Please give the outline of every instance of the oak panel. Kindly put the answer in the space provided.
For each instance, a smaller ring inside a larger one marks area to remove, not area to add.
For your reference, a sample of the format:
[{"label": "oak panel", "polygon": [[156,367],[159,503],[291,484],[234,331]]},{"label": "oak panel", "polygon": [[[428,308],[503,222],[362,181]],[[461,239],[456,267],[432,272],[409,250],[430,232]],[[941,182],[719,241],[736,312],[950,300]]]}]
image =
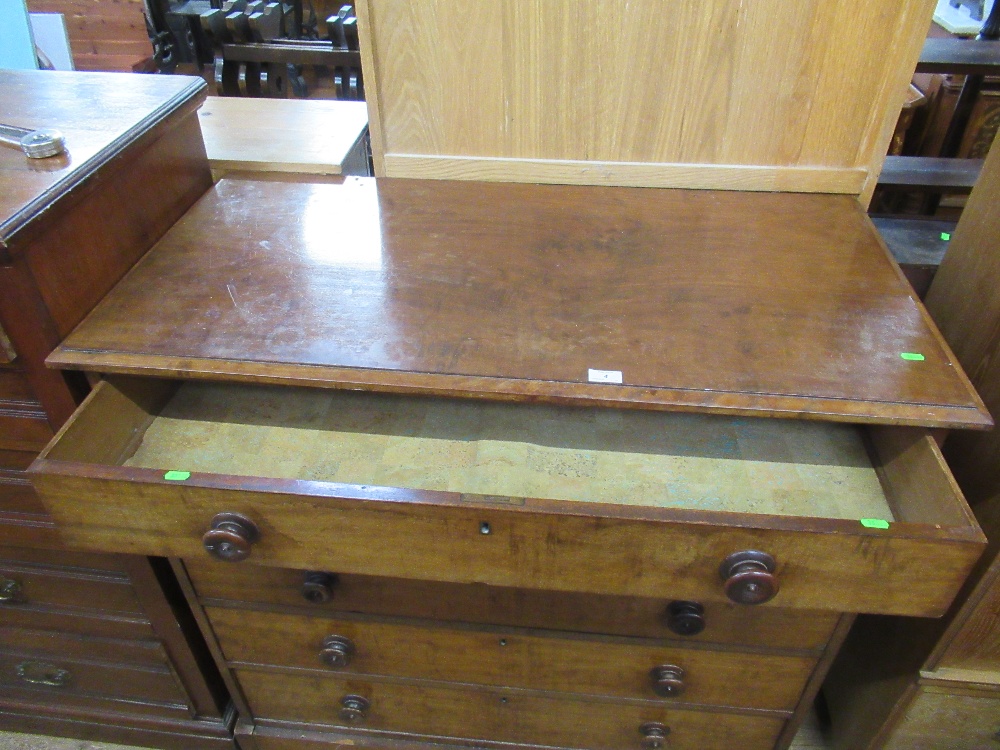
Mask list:
[{"label": "oak panel", "polygon": [[[477,0],[457,11],[442,0],[365,0],[358,7],[377,174],[406,174],[405,158],[429,156],[494,159],[521,172],[505,174],[473,167],[467,178],[533,180],[560,161],[592,162],[593,182],[603,181],[608,165],[626,180],[647,165],[670,167],[704,165],[709,176],[716,166],[786,167],[785,174],[816,167],[877,171],[930,20],[933,1],[873,5],[862,0],[788,3],[779,0],[674,2],[666,6],[654,0],[611,4],[571,0],[522,2]],[[863,180],[848,188],[835,177],[810,189],[861,192]],[[683,186],[697,186],[699,170],[694,166]],[[853,85],[843,85],[844,70],[852,70]],[[771,189],[763,182],[749,189]]]}]

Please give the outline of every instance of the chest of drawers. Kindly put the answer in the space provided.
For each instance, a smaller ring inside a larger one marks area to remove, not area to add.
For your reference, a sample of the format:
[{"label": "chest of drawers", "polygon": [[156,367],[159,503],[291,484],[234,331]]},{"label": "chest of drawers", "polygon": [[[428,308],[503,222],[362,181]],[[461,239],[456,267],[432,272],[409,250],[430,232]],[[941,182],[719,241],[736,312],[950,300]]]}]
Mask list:
[{"label": "chest of drawers", "polygon": [[926,428],[988,425],[986,413],[854,201],[847,197],[349,179],[337,185],[226,179],[216,184],[66,340],[48,361],[107,375],[29,472],[68,543],[82,548],[170,556],[244,716],[242,743],[257,748],[485,746],[771,748],[787,746],[856,612],[940,615],[983,547],[983,537]]}]

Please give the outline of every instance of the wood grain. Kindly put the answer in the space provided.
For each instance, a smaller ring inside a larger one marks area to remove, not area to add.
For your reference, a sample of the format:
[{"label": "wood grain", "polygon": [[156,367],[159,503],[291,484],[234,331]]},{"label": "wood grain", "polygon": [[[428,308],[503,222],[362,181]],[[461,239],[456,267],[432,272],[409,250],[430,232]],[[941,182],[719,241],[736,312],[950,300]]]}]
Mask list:
[{"label": "wood grain", "polygon": [[[807,657],[687,648],[681,644],[536,631],[470,627],[367,618],[321,618],[258,612],[249,618],[245,610],[209,607],[206,613],[229,661],[338,672],[342,678],[364,675],[387,675],[417,679],[551,691],[581,695],[612,696],[659,702],[666,706],[695,704],[789,711],[794,707],[817,660]],[[356,650],[347,666],[332,671],[317,656],[324,638],[331,634],[350,639]],[[661,698],[653,691],[650,671],[658,665],[678,665],[683,671],[684,691],[675,697]]]},{"label": "wood grain", "polygon": [[341,696],[360,693],[370,700],[372,707],[361,727],[419,733],[424,735],[483,739],[611,750],[640,745],[639,726],[648,721],[660,721],[671,728],[669,747],[684,750],[737,746],[751,750],[770,748],[783,723],[780,718],[713,711],[681,711],[656,706],[615,703],[522,693],[512,690],[453,687],[429,687],[359,678],[295,675],[239,669],[236,674],[245,688],[256,718],[277,718],[344,726],[338,719]]},{"label": "wood grain", "polygon": [[[213,187],[62,345],[49,364],[108,372],[242,379],[440,395],[938,426],[981,426],[989,422],[976,396],[856,202],[845,196],[746,193],[351,178],[338,185],[224,180]],[[589,369],[622,371],[623,385],[588,383]],[[905,361],[900,352],[921,352],[924,361]],[[338,237],[331,226],[351,229]]]},{"label": "wood grain", "polygon": [[210,165],[215,171],[242,170],[261,172],[284,172],[310,174],[342,174],[345,161],[357,148],[367,129],[368,115],[363,102],[288,99],[284,100],[213,96],[208,98],[199,110],[199,119]]},{"label": "wood grain", "polygon": [[[822,167],[831,170],[827,191],[848,189],[837,170],[861,170],[852,192],[862,192],[865,171],[878,171],[931,15],[933,1],[876,6],[857,0],[794,3],[765,0],[736,4],[725,2],[634,3],[477,1],[460,14],[441,1],[368,0],[358,4],[366,66],[377,175],[405,173],[408,157],[498,158],[512,161],[516,170],[506,179],[533,180],[554,168],[543,163],[535,173],[530,162],[590,161],[612,163],[627,184],[651,184],[645,164],[729,165],[751,167]],[[692,185],[712,179],[713,169],[692,168]],[[856,85],[843,86],[842,71],[852,70]],[[767,177],[758,181],[748,172],[753,189],[767,189]]]},{"label": "wood grain", "polygon": [[324,603],[309,602],[302,596],[303,570],[259,566],[233,566],[197,557],[184,562],[201,600],[213,606],[248,606],[297,612],[304,615],[337,617],[349,613],[420,618],[454,623],[461,622],[664,639],[671,638],[693,643],[791,650],[799,654],[818,655],[832,634],[839,617],[827,612],[739,606],[731,602],[704,602],[705,629],[701,633],[679,637],[668,628],[666,614],[671,599],[669,590],[656,599],[571,593],[339,574],[331,599]]}]

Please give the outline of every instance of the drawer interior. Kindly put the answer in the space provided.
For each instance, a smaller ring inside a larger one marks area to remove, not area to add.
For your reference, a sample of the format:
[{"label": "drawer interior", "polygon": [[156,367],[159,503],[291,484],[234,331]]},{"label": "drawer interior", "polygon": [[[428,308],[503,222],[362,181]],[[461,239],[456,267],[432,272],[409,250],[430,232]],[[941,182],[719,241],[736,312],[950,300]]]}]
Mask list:
[{"label": "drawer interior", "polygon": [[848,519],[873,518],[896,520],[861,427],[834,423],[446,399],[299,388],[193,382],[167,388],[151,401],[143,391],[133,395],[127,380],[116,420],[124,423],[120,437],[98,448],[91,430],[77,441],[68,432],[47,457],[81,460],[80,451],[112,451],[102,460],[143,468],[398,487],[485,495]]}]

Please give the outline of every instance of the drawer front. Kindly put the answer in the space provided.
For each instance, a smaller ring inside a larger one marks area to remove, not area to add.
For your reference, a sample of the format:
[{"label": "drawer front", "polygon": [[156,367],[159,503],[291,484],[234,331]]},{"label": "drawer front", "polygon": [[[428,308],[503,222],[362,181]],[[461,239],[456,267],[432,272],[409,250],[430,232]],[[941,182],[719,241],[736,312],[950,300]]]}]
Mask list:
[{"label": "drawer front", "polygon": [[816,659],[687,648],[647,641],[550,634],[529,631],[433,626],[365,619],[325,619],[209,607],[208,614],[227,659],[237,662],[339,671],[348,674],[378,675],[661,701],[792,711],[815,664]]},{"label": "drawer front", "polygon": [[688,642],[756,646],[819,652],[824,648],[838,622],[838,614],[744,606],[726,602],[686,602],[679,600],[593,595],[468,584],[457,584],[355,575],[313,574],[306,571],[250,565],[234,565],[208,560],[188,560],[184,563],[200,598],[249,602],[257,604],[304,608],[303,613],[336,616],[340,613],[358,613],[653,638],[675,638]]},{"label": "drawer front", "polygon": [[[642,749],[642,726],[655,722],[669,729],[669,747],[673,750],[738,747],[747,750],[771,749],[784,723],[783,719],[708,711],[671,710],[657,706],[624,704],[467,687],[423,687],[383,681],[302,676],[238,669],[237,676],[255,717],[410,733],[427,736],[517,742],[599,750]],[[364,711],[356,711],[360,704],[351,702],[350,696],[360,696],[368,706]]]},{"label": "drawer front", "polygon": [[43,411],[25,409],[7,410],[0,403],[0,450],[21,451],[41,451],[51,439],[54,433]]},{"label": "drawer front", "polygon": [[34,514],[47,516],[47,512],[32,487],[25,471],[36,455],[32,452],[0,451],[0,512]]},{"label": "drawer front", "polygon": [[186,704],[185,697],[172,673],[165,667],[134,667],[117,664],[71,659],[61,656],[43,653],[1,651],[0,656],[0,686],[16,688],[49,691],[55,694],[89,695],[122,700],[154,702],[164,704]]},{"label": "drawer front", "polygon": [[36,402],[36,398],[24,372],[14,367],[0,367],[0,402],[13,402],[21,404],[28,402]]},{"label": "drawer front", "polygon": [[129,579],[114,574],[95,571],[37,567],[0,559],[0,609],[17,609],[27,607],[58,608],[77,611],[95,611],[142,616],[143,610]]},{"label": "drawer front", "polygon": [[0,640],[5,650],[21,653],[45,654],[46,658],[62,658],[74,660],[93,660],[116,663],[123,665],[136,665],[167,668],[168,658],[161,644],[154,640],[130,640],[82,635],[78,634],[45,630],[35,630],[16,627],[1,627]]},{"label": "drawer front", "polygon": [[[203,473],[180,473],[121,465],[173,390],[157,383],[102,384],[94,390],[59,437],[30,469],[36,488],[69,544],[97,550],[183,557],[205,556],[206,545],[229,560],[244,556],[267,566],[331,569],[337,572],[657,598],[667,591],[678,598],[722,602],[776,591],[771,607],[925,615],[942,614],[986,543],[932,439],[921,431],[881,428],[871,433],[885,490],[898,512],[889,528],[869,528],[857,520],[769,515],[503,497],[290,479],[271,479]],[[724,565],[734,554],[763,551],[750,566]],[[233,453],[232,442],[212,450]]]},{"label": "drawer front", "polygon": [[925,686],[920,688],[916,697],[884,746],[884,750],[985,750],[1000,746],[1000,696],[976,695],[968,691],[951,693],[938,688]]}]

